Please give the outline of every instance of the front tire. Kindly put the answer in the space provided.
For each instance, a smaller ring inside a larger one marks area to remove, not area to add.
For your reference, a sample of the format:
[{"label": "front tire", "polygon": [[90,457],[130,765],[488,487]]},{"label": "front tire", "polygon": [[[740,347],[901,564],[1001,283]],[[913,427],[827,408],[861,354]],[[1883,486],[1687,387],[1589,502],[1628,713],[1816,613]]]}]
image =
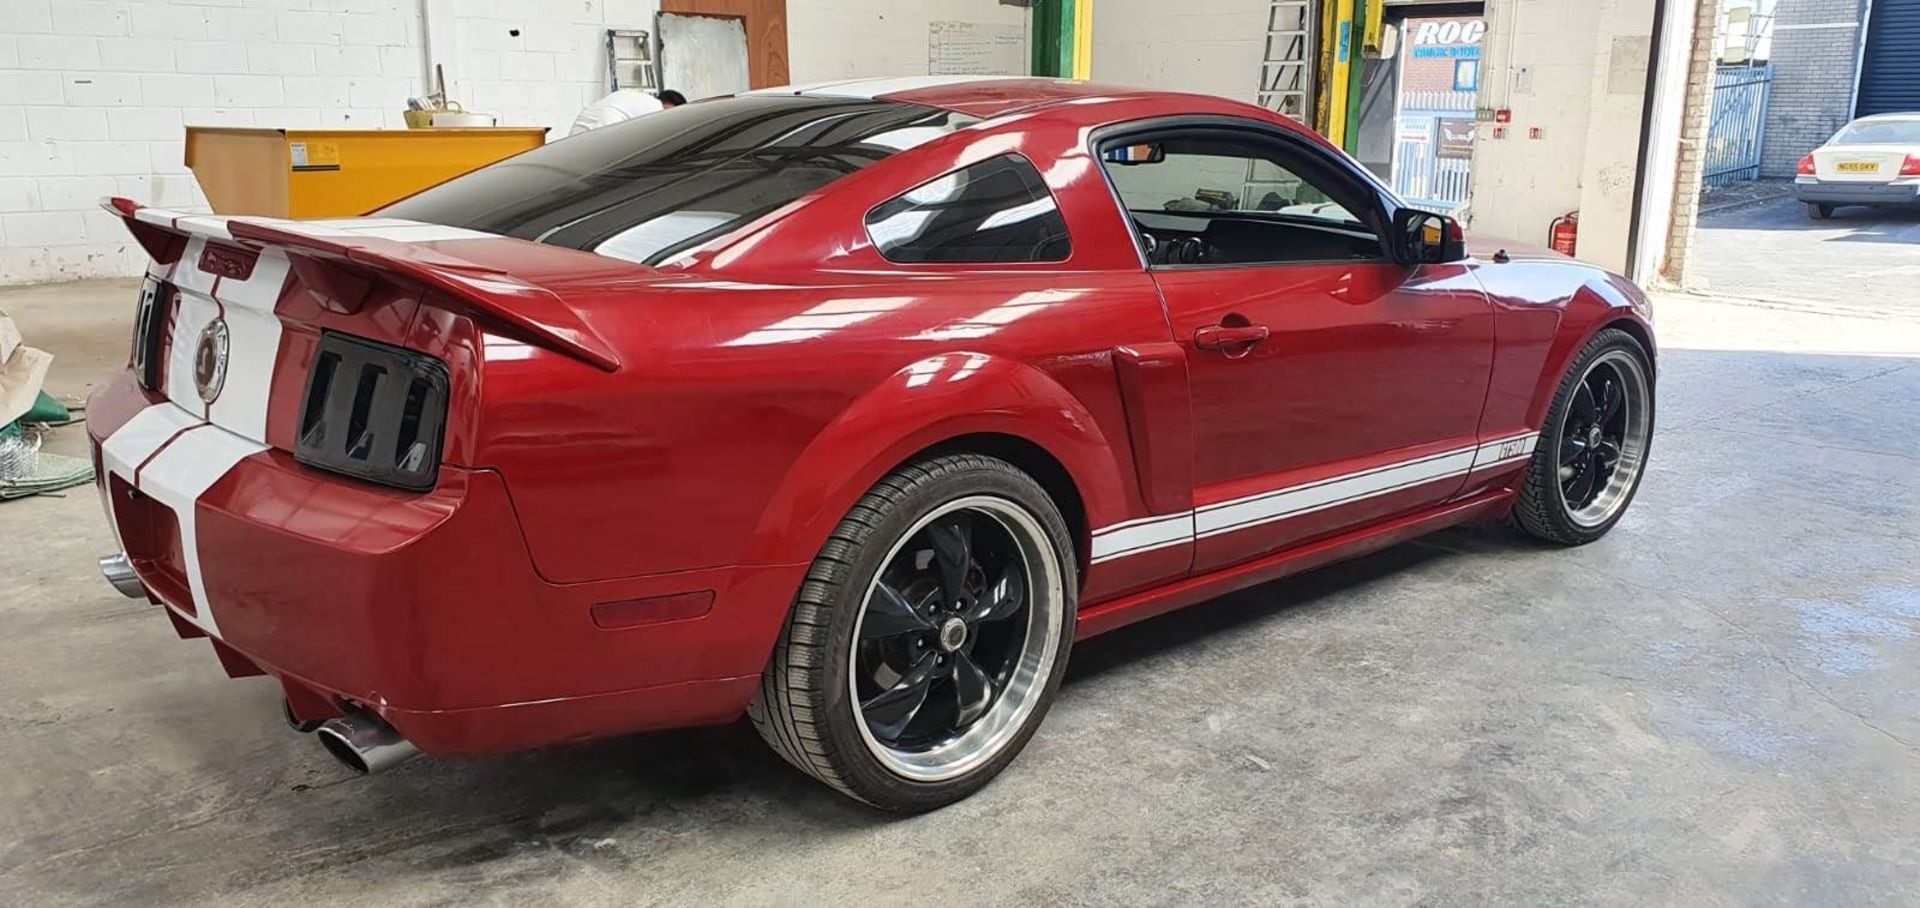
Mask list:
[{"label": "front tire", "polygon": [[1541,540],[1569,546],[1587,544],[1605,535],[1624,514],[1643,478],[1652,438],[1654,415],[1654,389],[1651,359],[1644,346],[1626,331],[1611,328],[1600,331],[1576,356],[1556,392],[1555,401],[1529,464],[1513,512],[1513,523],[1524,532]]},{"label": "front tire", "polygon": [[983,787],[1010,764],[1038,728],[1058,688],[1072,643],[1078,580],[1072,545],[1059,510],[1035,480],[1004,461],[971,453],[932,457],[896,471],[874,486],[838,525],[809,570],[748,713],[761,736],[789,763],[858,800],[889,811],[921,812],[954,803]]}]

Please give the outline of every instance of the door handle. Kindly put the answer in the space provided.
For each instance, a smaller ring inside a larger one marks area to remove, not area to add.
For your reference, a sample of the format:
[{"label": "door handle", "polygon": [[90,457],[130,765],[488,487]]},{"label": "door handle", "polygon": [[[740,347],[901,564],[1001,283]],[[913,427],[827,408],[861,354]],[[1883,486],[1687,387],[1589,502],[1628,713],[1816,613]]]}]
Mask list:
[{"label": "door handle", "polygon": [[1270,334],[1269,327],[1262,325],[1218,325],[1199,328],[1195,331],[1194,340],[1196,348],[1227,351],[1231,353],[1242,353],[1267,339]]}]

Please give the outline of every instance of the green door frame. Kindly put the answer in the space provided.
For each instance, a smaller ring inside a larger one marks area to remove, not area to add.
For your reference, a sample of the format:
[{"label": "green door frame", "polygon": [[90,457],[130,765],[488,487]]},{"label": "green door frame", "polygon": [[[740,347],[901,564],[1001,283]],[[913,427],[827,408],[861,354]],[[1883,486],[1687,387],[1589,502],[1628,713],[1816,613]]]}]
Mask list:
[{"label": "green door frame", "polygon": [[1060,77],[1073,77],[1075,73],[1076,31],[1076,4],[1088,0],[1033,0],[1031,10],[1031,74],[1037,76]]}]

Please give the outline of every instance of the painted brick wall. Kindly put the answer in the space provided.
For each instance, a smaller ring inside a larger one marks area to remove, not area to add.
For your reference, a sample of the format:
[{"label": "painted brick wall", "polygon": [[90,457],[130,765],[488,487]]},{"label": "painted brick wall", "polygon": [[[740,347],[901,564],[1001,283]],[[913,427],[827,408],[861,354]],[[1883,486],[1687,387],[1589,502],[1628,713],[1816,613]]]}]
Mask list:
[{"label": "painted brick wall", "polygon": [[842,79],[926,74],[929,70],[929,28],[932,21],[957,21],[1025,28],[1029,19],[1026,8],[996,0],[787,0],[790,77],[795,84]]},{"label": "painted brick wall", "polygon": [[1184,0],[1175,4],[1156,0],[1098,0],[1093,9],[1093,79],[1115,84],[1212,94],[1248,102],[1254,101],[1260,76],[1269,4],[1263,0]]},{"label": "painted brick wall", "polygon": [[449,77],[454,96],[471,109],[500,114],[503,123],[563,128],[604,86],[604,30],[609,27],[651,27],[655,0],[0,0],[0,267],[0,285],[135,274],[144,260],[119,223],[96,208],[101,196],[124,195],[152,205],[205,210],[205,200],[184,164],[184,125],[400,128],[405,98],[426,90],[428,15],[441,16],[451,36]]},{"label": "painted brick wall", "polygon": [[1800,158],[1826,140],[1849,119],[1864,4],[1859,0],[1778,0],[1771,55],[1774,73],[1763,139],[1762,177],[1791,178]]}]

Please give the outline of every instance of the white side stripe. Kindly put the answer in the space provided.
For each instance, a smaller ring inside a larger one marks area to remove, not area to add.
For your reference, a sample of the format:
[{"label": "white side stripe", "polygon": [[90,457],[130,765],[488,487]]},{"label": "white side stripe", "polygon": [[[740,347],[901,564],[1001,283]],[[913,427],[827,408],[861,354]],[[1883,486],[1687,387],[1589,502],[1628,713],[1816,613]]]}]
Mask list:
[{"label": "white side stripe", "polygon": [[1096,564],[1284,520],[1497,466],[1511,466],[1527,460],[1537,444],[1538,433],[1524,433],[1451,451],[1443,452],[1327,479],[1210,504],[1191,511],[1128,520],[1095,530],[1091,535],[1091,563]]},{"label": "white side stripe", "polygon": [[1188,542],[1193,538],[1194,512],[1187,511],[1171,515],[1132,521],[1107,527],[1092,536],[1092,562],[1096,563],[1128,555],[1137,554]]},{"label": "white side stripe", "polygon": [[1539,437],[1538,433],[1527,433],[1481,444],[1476,451],[1474,460],[1473,469],[1478,470],[1492,466],[1503,465],[1527,459],[1535,449]]},{"label": "white side stripe", "polygon": [[1374,497],[1418,485],[1464,474],[1471,469],[1475,449],[1465,449],[1264,495],[1258,498],[1214,505],[1197,513],[1196,538],[1203,538],[1319,511],[1365,498]]}]

